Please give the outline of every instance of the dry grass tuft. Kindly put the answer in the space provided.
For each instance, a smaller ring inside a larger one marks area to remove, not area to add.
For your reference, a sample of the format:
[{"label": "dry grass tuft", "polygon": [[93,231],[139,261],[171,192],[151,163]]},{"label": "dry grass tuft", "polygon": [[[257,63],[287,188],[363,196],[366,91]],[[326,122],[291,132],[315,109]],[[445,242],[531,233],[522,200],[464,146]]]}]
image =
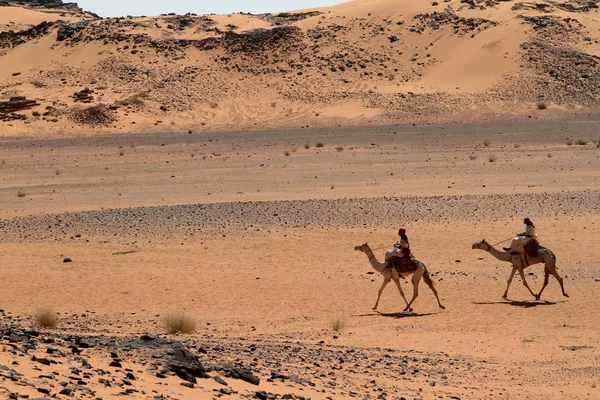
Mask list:
[{"label": "dry grass tuft", "polygon": [[579,139],[577,142],[578,145],[582,145],[583,146],[588,144],[588,141],[587,140]]},{"label": "dry grass tuft", "polygon": [[567,140],[566,144],[569,146],[571,146],[573,143],[573,141],[571,140]]},{"label": "dry grass tuft", "polygon": [[285,156],[290,156],[291,155],[290,151],[286,151],[284,152]]},{"label": "dry grass tuft", "polygon": [[336,316],[331,322],[331,326],[330,324],[331,329],[337,332],[338,332],[345,328],[346,324],[346,318],[342,316]]},{"label": "dry grass tuft", "polygon": [[489,147],[490,145],[490,140],[488,140],[486,139],[483,143],[484,147]]},{"label": "dry grass tuft", "polygon": [[345,149],[341,146],[337,146],[339,147],[336,147],[336,150],[339,152],[343,151]]},{"label": "dry grass tuft", "polygon": [[497,161],[497,157],[494,155],[490,155],[488,160],[492,163]]},{"label": "dry grass tuft", "polygon": [[320,142],[318,142],[314,145],[318,148],[321,148],[325,146],[324,143],[319,141]]},{"label": "dry grass tuft", "polygon": [[546,110],[548,107],[547,103],[542,101],[539,101],[537,104],[537,109],[542,110]]},{"label": "dry grass tuft", "polygon": [[48,328],[54,328],[58,325],[59,319],[57,313],[50,308],[46,307],[43,307],[36,310],[33,315],[37,323],[42,326]]},{"label": "dry grass tuft", "polygon": [[24,190],[20,190],[17,192],[17,196],[21,198],[26,196],[26,192]]},{"label": "dry grass tuft", "polygon": [[474,154],[470,154],[472,155],[469,155],[469,159],[472,161],[476,160],[477,158],[478,157]]},{"label": "dry grass tuft", "polygon": [[305,149],[309,149],[311,147],[310,143],[306,143],[304,146]]},{"label": "dry grass tuft", "polygon": [[173,334],[180,333],[187,334],[195,332],[197,324],[196,320],[190,315],[184,311],[170,311],[165,313],[163,317],[163,324],[168,334]]}]

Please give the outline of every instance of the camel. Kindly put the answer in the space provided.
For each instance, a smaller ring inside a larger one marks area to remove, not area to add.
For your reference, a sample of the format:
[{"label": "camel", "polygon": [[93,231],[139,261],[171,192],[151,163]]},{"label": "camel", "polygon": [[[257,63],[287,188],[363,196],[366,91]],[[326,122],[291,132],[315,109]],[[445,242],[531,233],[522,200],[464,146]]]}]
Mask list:
[{"label": "camel", "polygon": [[[556,278],[560,285],[564,297],[569,297],[564,288],[562,279],[557,272],[556,263],[556,257],[550,249],[540,247],[537,257],[524,257],[526,260],[526,265],[522,265],[522,255],[517,251],[500,251],[496,249],[485,240],[472,244],[472,249],[477,249],[487,251],[494,257],[501,261],[510,262],[513,266],[503,298],[507,299],[509,287],[517,270],[519,273],[523,284],[536,299],[540,299],[541,295],[548,284],[549,276],[552,275]],[[533,293],[525,278],[524,269],[530,265],[534,265],[539,263],[544,263],[545,280],[543,286],[538,294]],[[514,248],[515,240],[510,248]]]},{"label": "camel", "polygon": [[415,259],[417,266],[417,270],[413,272],[402,273],[401,276],[408,276],[412,274],[413,292],[413,296],[410,302],[407,301],[399,281],[400,276],[396,270],[387,261],[382,263],[377,260],[373,252],[368,244],[364,243],[353,248],[366,254],[373,269],[383,275],[384,279],[383,283],[378,292],[378,296],[373,310],[377,310],[380,299],[383,292],[388,283],[393,280],[406,304],[404,311],[413,312],[411,307],[418,295],[418,285],[422,276],[426,284],[430,287],[434,294],[441,309],[446,309],[441,303],[436,289],[429,273],[425,265],[420,261]]}]

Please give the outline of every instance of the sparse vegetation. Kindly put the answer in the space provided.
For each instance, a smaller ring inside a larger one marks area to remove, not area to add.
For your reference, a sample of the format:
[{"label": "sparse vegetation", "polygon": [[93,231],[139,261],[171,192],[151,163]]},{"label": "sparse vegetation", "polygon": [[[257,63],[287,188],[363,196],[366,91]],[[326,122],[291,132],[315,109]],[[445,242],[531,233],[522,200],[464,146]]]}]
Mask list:
[{"label": "sparse vegetation", "polygon": [[346,325],[346,319],[342,316],[337,316],[332,320],[331,325],[331,329],[334,331],[338,332],[342,330]]},{"label": "sparse vegetation", "polygon": [[284,152],[285,156],[290,156],[291,155],[290,151],[286,151]]},{"label": "sparse vegetation", "polygon": [[62,174],[62,171],[57,169],[55,172],[56,173],[54,174],[58,176]]},{"label": "sparse vegetation", "polygon": [[335,189],[335,185],[332,184],[331,187],[332,190]]},{"label": "sparse vegetation", "polygon": [[25,191],[24,190],[20,190],[17,192],[17,196],[20,198],[25,197],[27,195]]},{"label": "sparse vegetation", "polygon": [[197,323],[195,319],[190,315],[184,311],[170,311],[165,313],[163,317],[163,324],[165,329],[169,334],[173,334],[180,333],[187,334],[195,332]]},{"label": "sparse vegetation", "polygon": [[581,145],[584,146],[588,144],[588,141],[586,140],[580,139],[577,141],[577,145]]},{"label": "sparse vegetation", "polygon": [[321,148],[325,146],[324,143],[319,141],[320,142],[318,142],[314,145],[318,148]]},{"label": "sparse vegetation", "polygon": [[488,140],[486,139],[483,143],[484,147],[489,147],[490,145],[490,140]]},{"label": "sparse vegetation", "polygon": [[57,313],[50,308],[46,307],[43,307],[36,310],[33,315],[36,322],[40,325],[47,328],[54,328],[58,325],[59,319]]},{"label": "sparse vegetation", "polygon": [[522,146],[518,143],[516,143],[512,145],[514,146],[512,147],[516,148],[520,148]]},{"label": "sparse vegetation", "polygon": [[573,143],[573,141],[571,140],[567,140],[566,144],[569,146],[571,146]]},{"label": "sparse vegetation", "polygon": [[79,124],[86,125],[107,125],[113,122],[117,119],[114,112],[110,110],[104,105],[98,105],[85,108],[79,108],[72,111],[70,115],[70,119],[75,122]]},{"label": "sparse vegetation", "polygon": [[488,159],[490,163],[491,162],[492,163],[497,161],[497,157],[494,155],[490,155]]},{"label": "sparse vegetation", "polygon": [[122,156],[126,153],[125,152],[124,150],[120,150],[119,155]]},{"label": "sparse vegetation", "polygon": [[537,109],[542,110],[546,110],[548,107],[547,103],[543,101],[538,101],[537,104]]},{"label": "sparse vegetation", "polygon": [[306,143],[304,146],[305,149],[308,149],[312,146],[308,143]]},{"label": "sparse vegetation", "polygon": [[547,156],[548,158],[552,158],[554,156],[550,153],[548,153]]},{"label": "sparse vegetation", "polygon": [[336,147],[336,150],[339,152],[343,151],[345,149],[341,146],[337,146],[339,147]]},{"label": "sparse vegetation", "polygon": [[474,154],[470,154],[472,155],[469,155],[469,159],[472,161],[476,160],[477,158],[478,157]]}]

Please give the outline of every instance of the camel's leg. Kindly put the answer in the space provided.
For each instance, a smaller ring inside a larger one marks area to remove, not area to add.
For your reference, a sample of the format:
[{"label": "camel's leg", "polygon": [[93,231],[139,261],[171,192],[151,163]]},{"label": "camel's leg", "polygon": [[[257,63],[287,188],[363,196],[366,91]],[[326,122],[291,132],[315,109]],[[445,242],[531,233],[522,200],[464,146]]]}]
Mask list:
[{"label": "camel's leg", "polygon": [[383,283],[378,292],[378,295],[376,303],[374,307],[373,306],[373,310],[377,310],[378,305],[380,300],[380,298],[385,288],[389,283],[391,280],[391,278],[389,277],[385,277]]},{"label": "camel's leg", "polygon": [[442,305],[438,295],[438,293],[431,279],[424,279],[425,282],[430,288],[433,292],[437,300],[438,304],[438,305],[441,309],[445,309],[445,306]]},{"label": "camel's leg", "polygon": [[539,300],[539,297],[535,294],[533,292],[529,286],[527,282],[525,277],[524,270],[522,267],[518,268],[518,269],[523,285],[530,291],[531,295],[535,297],[537,301],[538,298]]},{"label": "camel's leg", "polygon": [[507,286],[505,292],[502,297],[506,299],[508,296],[508,294],[509,288],[511,284],[515,274],[517,270],[517,267],[513,265],[513,267],[511,273],[507,282]]},{"label": "camel's leg", "polygon": [[397,279],[393,279],[398,289],[401,296],[405,302],[408,308],[408,302],[403,291],[398,277]]},{"label": "camel's leg", "polygon": [[422,276],[423,275],[425,270],[423,268],[419,268],[414,272],[412,277],[413,289],[413,296],[411,300],[404,311],[412,311],[411,305],[412,305],[418,296],[418,286]]},{"label": "camel's leg", "polygon": [[545,266],[544,270],[545,274],[544,281],[543,285],[540,291],[537,296],[538,299],[542,297],[541,296],[543,292],[547,285],[548,285],[550,272],[548,268]]},{"label": "camel's leg", "polygon": [[549,273],[553,275],[557,280],[561,288],[561,289],[563,296],[568,298],[569,296],[565,291],[563,283],[563,278],[561,277],[560,276],[556,270],[556,269],[555,265],[551,264],[547,267],[546,267],[549,271]]}]

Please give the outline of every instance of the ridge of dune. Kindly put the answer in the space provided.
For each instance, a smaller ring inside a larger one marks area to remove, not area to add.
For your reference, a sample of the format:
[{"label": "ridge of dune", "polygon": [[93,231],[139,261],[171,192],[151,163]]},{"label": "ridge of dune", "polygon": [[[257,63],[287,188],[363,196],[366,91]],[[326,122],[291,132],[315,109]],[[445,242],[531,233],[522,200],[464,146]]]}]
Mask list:
[{"label": "ridge of dune", "polygon": [[156,132],[320,126],[351,124],[497,119],[524,116],[555,116],[563,113],[595,111],[598,105],[598,58],[600,47],[594,34],[600,25],[596,2],[533,3],[513,1],[423,1],[355,0],[337,6],[277,14],[170,15],[102,19],[68,4],[67,9],[31,7],[27,2],[0,2],[0,122],[3,136],[18,135],[83,135],[95,132]]}]

